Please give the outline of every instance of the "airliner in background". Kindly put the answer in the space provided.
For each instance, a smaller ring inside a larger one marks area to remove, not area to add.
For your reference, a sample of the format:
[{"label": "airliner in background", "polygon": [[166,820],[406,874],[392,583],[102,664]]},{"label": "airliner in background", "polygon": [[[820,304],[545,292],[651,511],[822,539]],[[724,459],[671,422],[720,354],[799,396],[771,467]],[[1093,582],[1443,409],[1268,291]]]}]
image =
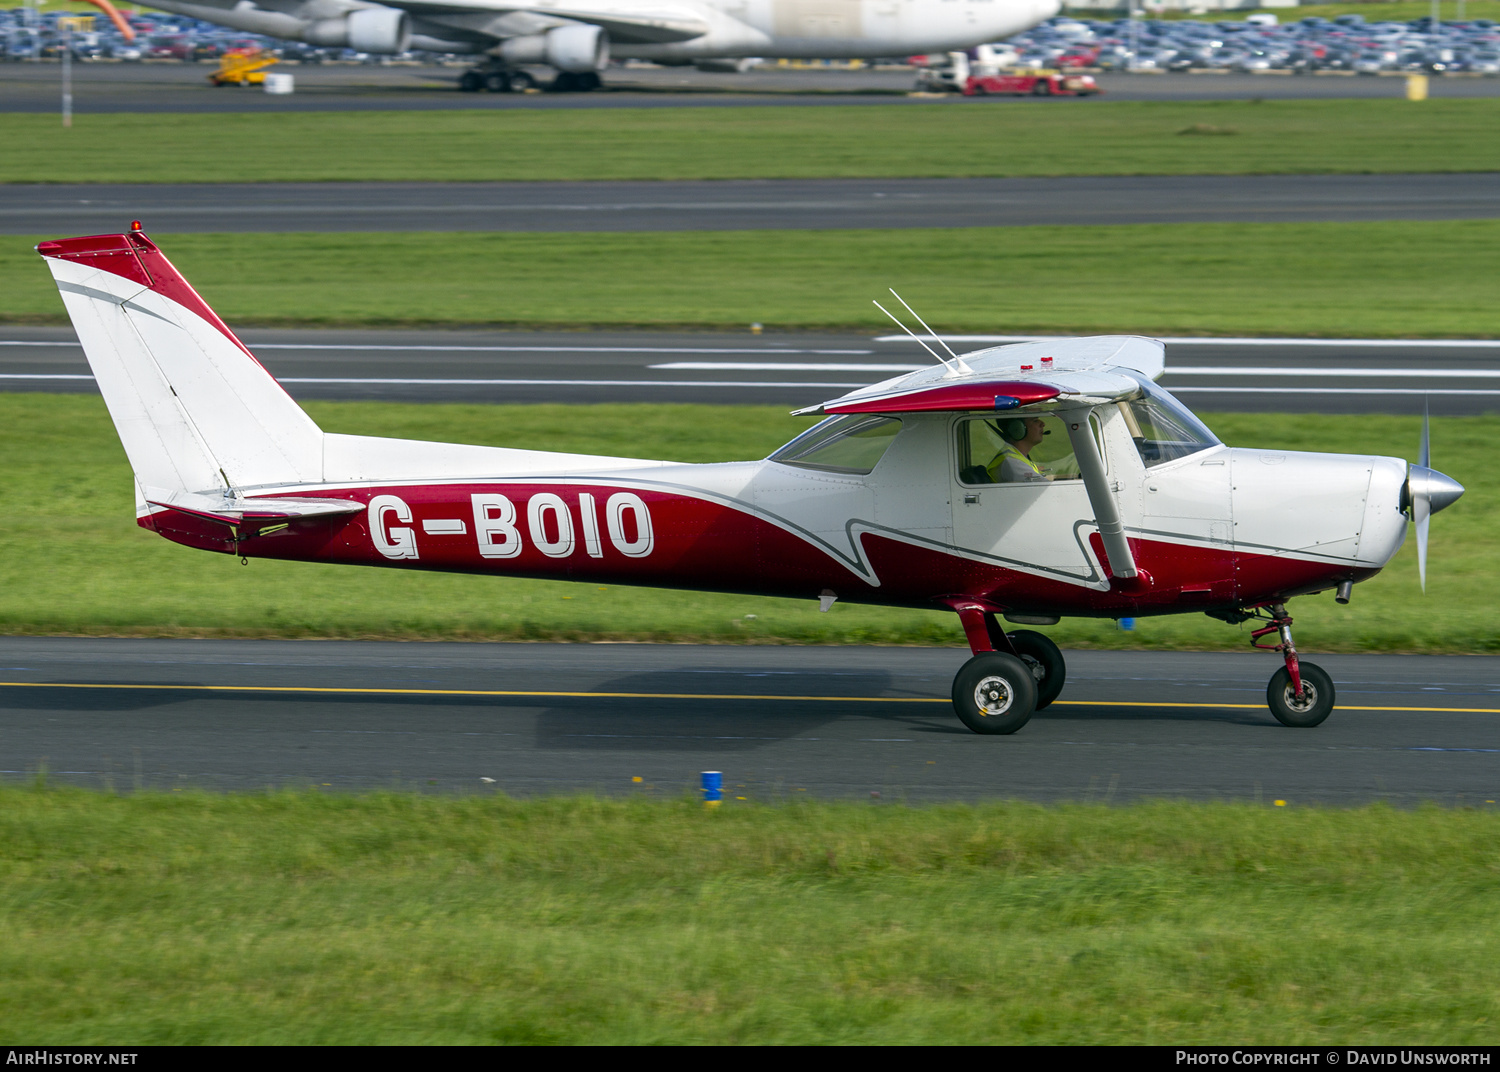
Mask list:
[{"label": "airliner in background", "polygon": [[558,73],[550,88],[561,90],[596,89],[611,56],[677,65],[752,57],[863,59],[961,50],[1017,34],[1059,13],[1061,0],[389,0],[381,4],[355,0],[149,0],[148,6],[245,31],[327,47],[349,48],[371,54],[397,54],[412,48],[482,57],[461,79],[461,89],[503,91],[530,89],[538,82],[522,65],[546,65]]}]

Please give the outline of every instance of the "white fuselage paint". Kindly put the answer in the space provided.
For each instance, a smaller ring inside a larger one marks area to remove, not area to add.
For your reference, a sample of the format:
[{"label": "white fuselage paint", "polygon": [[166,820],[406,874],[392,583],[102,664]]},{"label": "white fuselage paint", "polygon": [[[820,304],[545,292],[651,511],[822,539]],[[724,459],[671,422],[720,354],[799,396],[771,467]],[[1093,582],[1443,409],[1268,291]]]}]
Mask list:
[{"label": "white fuselage paint", "polygon": [[[547,13],[549,8],[563,10],[581,17],[672,17],[708,27],[699,37],[666,43],[638,43],[611,37],[610,52],[614,57],[687,62],[704,59],[758,56],[801,58],[870,58],[956,50],[1010,37],[1058,13],[1060,0],[664,0],[543,0],[516,13],[518,5],[486,4],[485,0],[460,0],[452,6],[468,9],[468,13],[449,15],[411,9],[421,46],[441,49],[445,43],[460,52],[487,52],[509,37],[569,24],[572,20]],[[149,6],[242,30],[305,41],[308,26],[374,4],[355,0],[201,0],[195,3],[157,0]]]}]

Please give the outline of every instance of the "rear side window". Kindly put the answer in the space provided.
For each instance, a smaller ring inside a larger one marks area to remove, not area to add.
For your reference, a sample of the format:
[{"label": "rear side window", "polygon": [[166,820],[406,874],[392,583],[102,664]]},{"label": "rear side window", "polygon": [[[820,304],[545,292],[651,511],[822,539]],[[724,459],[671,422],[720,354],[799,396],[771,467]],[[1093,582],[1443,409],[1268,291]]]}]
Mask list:
[{"label": "rear side window", "polygon": [[873,470],[900,430],[901,420],[891,417],[864,415],[845,415],[831,418],[815,426],[772,454],[769,460],[789,465],[825,471],[861,475],[868,474]]}]

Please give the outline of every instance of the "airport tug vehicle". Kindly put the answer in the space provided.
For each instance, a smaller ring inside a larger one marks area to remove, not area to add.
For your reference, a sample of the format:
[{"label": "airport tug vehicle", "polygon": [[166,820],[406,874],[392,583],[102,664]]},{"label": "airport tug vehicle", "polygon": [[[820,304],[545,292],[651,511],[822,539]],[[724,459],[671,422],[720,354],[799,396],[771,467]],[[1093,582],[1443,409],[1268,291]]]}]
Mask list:
[{"label": "airport tug vehicle", "polygon": [[1165,369],[1162,343],[1133,335],[1059,339],[939,356],[932,367],[874,384],[800,412],[825,418],[762,461],[693,464],[325,433],[307,416],[135,224],[130,232],[46,242],[37,247],[53,274],[134,472],[137,524],[185,546],[240,556],[735,592],[917,608],[947,608],[958,615],[972,652],[952,684],[957,717],[978,734],[1012,734],[1059,696],[1066,677],[1063,655],[1043,633],[1000,624],[1049,625],[1067,614],[1108,619],[1197,612],[1230,623],[1259,620],[1251,641],[1283,656],[1267,690],[1271,713],[1286,726],[1313,727],[1328,717],[1336,699],[1329,675],[1297,655],[1286,605],[1293,596],[1335,589],[1340,603],[1391,560],[1414,522],[1423,579],[1429,516],[1457,500],[1464,488],[1429,467],[1425,424],[1420,460],[1228,447],[1156,381]]}]

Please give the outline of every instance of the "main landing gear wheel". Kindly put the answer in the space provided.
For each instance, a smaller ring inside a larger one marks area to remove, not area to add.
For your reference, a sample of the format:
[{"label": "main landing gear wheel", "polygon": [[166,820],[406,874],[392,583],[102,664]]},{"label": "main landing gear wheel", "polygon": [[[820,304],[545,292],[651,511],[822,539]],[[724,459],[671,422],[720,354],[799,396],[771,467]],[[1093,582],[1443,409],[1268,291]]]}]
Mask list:
[{"label": "main landing gear wheel", "polygon": [[1274,717],[1285,726],[1297,728],[1313,727],[1322,723],[1332,711],[1335,701],[1334,686],[1328,674],[1315,664],[1300,662],[1299,669],[1304,692],[1300,698],[1295,694],[1288,669],[1284,667],[1278,669],[1271,679],[1267,691],[1268,704]]},{"label": "main landing gear wheel", "polygon": [[596,72],[584,72],[578,73],[563,71],[559,71],[550,88],[554,92],[587,92],[599,89],[602,85],[602,81]]},{"label": "main landing gear wheel", "polygon": [[530,74],[524,71],[515,71],[510,74],[509,81],[511,90],[515,92],[524,92],[538,88],[537,80]]},{"label": "main landing gear wheel", "polygon": [[970,729],[979,734],[1011,734],[1023,727],[1037,708],[1037,683],[1030,667],[1016,656],[995,652],[987,652],[975,656],[964,665],[955,678],[952,696],[958,717]]},{"label": "main landing gear wheel", "polygon": [[479,92],[485,88],[485,78],[476,70],[466,70],[459,78],[459,89],[463,92]]},{"label": "main landing gear wheel", "polygon": [[1031,670],[1036,682],[1037,698],[1035,709],[1039,711],[1050,705],[1060,694],[1065,683],[1066,672],[1064,659],[1060,650],[1047,636],[1031,630],[1017,630],[1007,635],[1020,658]]}]

